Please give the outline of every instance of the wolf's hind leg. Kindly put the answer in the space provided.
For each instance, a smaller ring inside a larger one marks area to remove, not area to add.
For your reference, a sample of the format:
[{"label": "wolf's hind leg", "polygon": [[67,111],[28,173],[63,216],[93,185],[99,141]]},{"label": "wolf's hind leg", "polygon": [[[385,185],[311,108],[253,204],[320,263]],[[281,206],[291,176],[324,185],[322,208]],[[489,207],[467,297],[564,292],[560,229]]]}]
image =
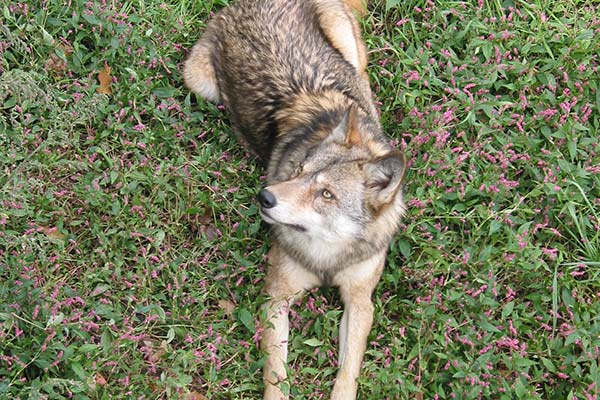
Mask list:
[{"label": "wolf's hind leg", "polygon": [[363,78],[368,82],[368,76],[366,72],[367,58],[366,47],[362,38],[358,22],[349,8],[350,6],[339,0],[314,0],[317,10],[319,20],[319,24],[325,35],[332,45],[341,53],[345,60],[352,64]]},{"label": "wolf's hind leg", "polygon": [[188,88],[202,97],[207,100],[216,103],[220,102],[220,94],[217,82],[213,61],[213,57],[216,34],[216,27],[209,23],[204,34],[194,46],[184,64],[183,73],[185,84]]}]

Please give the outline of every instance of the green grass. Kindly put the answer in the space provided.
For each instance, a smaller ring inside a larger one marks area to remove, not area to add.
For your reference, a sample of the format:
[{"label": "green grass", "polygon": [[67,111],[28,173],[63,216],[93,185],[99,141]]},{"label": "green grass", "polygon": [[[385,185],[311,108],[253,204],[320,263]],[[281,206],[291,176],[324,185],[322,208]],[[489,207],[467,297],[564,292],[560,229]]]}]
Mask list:
[{"label": "green grass", "polygon": [[[233,140],[226,112],[197,98],[182,87],[180,64],[209,19],[227,1],[116,1],[104,2],[7,1],[0,9],[0,399],[99,399],[120,398],[259,399],[263,356],[257,348],[257,317],[269,238],[252,199],[263,182],[260,166]],[[557,1],[402,1],[373,2],[363,24],[370,53],[369,70],[385,129],[410,160],[405,190],[409,211],[391,248],[386,269],[375,295],[376,315],[360,380],[360,399],[598,399],[600,395],[600,116],[600,10],[595,3],[575,0]],[[291,389],[295,399],[327,399],[334,378],[340,302],[333,288],[311,292],[292,312],[290,353]],[[107,64],[111,69],[111,95],[98,93],[98,74]]]}]

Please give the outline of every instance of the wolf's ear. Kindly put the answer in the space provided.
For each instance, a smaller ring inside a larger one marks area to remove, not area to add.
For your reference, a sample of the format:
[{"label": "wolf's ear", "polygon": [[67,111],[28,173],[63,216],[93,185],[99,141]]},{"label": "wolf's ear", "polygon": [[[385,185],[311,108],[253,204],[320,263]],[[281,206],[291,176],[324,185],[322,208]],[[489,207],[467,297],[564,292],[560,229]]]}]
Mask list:
[{"label": "wolf's ear", "polygon": [[351,106],[344,114],[340,122],[333,130],[331,135],[329,136],[328,141],[330,141],[343,144],[349,147],[361,143],[361,137],[356,125],[356,106]]},{"label": "wolf's ear", "polygon": [[363,169],[366,173],[366,185],[371,194],[371,203],[376,209],[391,202],[401,186],[403,179],[405,168],[405,159],[402,153],[394,152],[376,160],[363,165]]}]

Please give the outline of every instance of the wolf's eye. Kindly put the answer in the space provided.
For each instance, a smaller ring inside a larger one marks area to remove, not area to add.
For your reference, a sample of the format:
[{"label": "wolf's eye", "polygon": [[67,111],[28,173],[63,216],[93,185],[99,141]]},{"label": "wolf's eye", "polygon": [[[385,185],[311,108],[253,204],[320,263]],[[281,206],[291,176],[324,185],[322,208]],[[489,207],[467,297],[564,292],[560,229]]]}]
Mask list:
[{"label": "wolf's eye", "polygon": [[321,192],[321,196],[326,200],[331,200],[335,199],[335,197],[329,190],[325,189],[324,188]]}]

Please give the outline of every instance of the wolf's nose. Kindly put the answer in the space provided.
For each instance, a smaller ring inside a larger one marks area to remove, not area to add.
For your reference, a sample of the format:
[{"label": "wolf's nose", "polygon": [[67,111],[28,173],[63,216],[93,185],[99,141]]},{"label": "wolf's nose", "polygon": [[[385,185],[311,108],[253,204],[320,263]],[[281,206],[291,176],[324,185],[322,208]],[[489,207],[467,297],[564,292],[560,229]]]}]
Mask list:
[{"label": "wolf's nose", "polygon": [[277,205],[277,201],[274,195],[269,191],[265,189],[264,189],[259,192],[258,196],[258,200],[260,204],[263,208],[268,209],[275,207]]}]

